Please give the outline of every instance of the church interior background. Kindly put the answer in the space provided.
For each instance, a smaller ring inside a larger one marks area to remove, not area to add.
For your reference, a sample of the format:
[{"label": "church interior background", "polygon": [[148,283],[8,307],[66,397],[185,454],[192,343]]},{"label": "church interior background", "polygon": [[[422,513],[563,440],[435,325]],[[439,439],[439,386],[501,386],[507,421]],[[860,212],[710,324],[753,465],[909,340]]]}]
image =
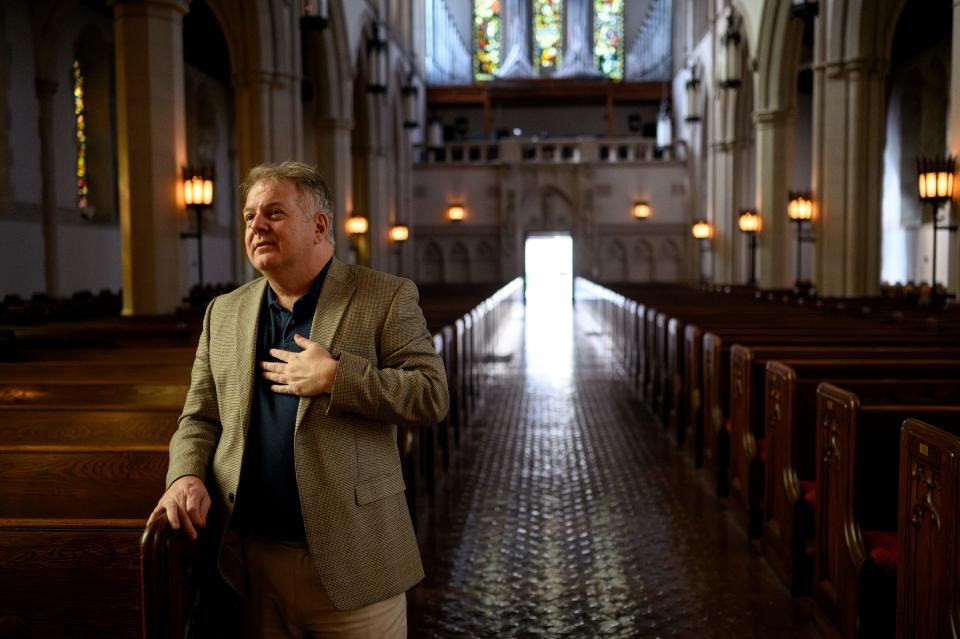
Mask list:
[{"label": "church interior background", "polygon": [[[320,165],[335,193],[336,252],[342,259],[400,273],[422,284],[507,281],[524,272],[524,240],[535,235],[569,235],[573,240],[573,270],[598,282],[704,282],[784,287],[807,282],[825,296],[875,295],[883,284],[931,282],[936,264],[937,283],[954,289],[957,279],[957,233],[934,230],[933,212],[917,196],[917,159],[949,157],[960,144],[960,111],[952,29],[957,11],[945,0],[831,0],[467,0],[302,2],[287,0],[16,0],[0,5],[0,109],[0,249],[5,257],[0,282],[3,295],[65,297],[84,291],[121,291],[125,314],[171,313],[198,284],[226,288],[254,277],[241,252],[237,183],[251,165],[294,158]],[[197,173],[213,178],[211,205],[187,205],[182,180]],[[758,227],[754,233],[739,230],[744,212]],[[940,227],[949,226],[952,204],[940,210]],[[796,207],[808,220],[788,217]]]}]

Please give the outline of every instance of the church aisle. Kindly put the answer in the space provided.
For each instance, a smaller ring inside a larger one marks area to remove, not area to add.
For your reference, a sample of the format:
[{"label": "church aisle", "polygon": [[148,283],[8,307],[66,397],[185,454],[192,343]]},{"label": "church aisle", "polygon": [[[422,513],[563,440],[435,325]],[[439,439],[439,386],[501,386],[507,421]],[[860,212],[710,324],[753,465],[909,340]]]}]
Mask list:
[{"label": "church aisle", "polygon": [[428,579],[409,593],[411,637],[818,637],[801,601],[792,599],[761,557],[750,550],[744,533],[697,479],[689,463],[678,455],[653,418],[635,403],[598,326],[584,311],[546,300],[528,305],[526,314],[518,307],[496,350],[500,356],[485,369],[485,399],[470,435],[472,467],[463,474],[459,498],[439,505],[423,554]]}]

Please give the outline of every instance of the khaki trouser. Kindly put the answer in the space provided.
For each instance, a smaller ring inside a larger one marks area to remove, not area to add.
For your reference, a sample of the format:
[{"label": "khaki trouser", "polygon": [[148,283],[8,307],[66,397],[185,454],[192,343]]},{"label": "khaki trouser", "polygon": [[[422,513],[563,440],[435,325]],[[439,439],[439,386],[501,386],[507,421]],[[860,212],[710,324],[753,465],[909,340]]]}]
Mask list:
[{"label": "khaki trouser", "polygon": [[407,635],[406,599],[403,593],[392,598],[350,611],[336,610],[316,573],[306,544],[263,540],[255,537],[244,537],[241,542],[248,583],[243,615],[245,635],[248,639],[294,638],[299,639],[337,638],[350,639],[404,639]]}]

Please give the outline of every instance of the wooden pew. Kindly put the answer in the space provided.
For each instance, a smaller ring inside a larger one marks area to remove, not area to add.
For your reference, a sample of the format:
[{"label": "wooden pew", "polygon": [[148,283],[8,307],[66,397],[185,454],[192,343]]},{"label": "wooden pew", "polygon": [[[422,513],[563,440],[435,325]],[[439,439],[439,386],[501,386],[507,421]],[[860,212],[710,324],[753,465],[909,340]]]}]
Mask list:
[{"label": "wooden pew", "polygon": [[824,343],[812,346],[755,346],[733,345],[730,352],[729,427],[730,446],[729,477],[730,495],[748,515],[748,535],[752,538],[760,537],[762,530],[762,507],[764,476],[761,456],[765,454],[764,401],[767,396],[764,391],[766,363],[772,360],[809,360],[818,359],[830,361],[836,371],[832,376],[842,378],[859,377],[870,378],[894,373],[897,361],[922,360],[929,363],[929,368],[950,376],[954,369],[960,370],[960,350],[954,348],[906,347],[893,345],[857,346]]},{"label": "wooden pew", "polygon": [[898,535],[899,549],[897,572],[897,639],[924,637],[934,639],[948,639],[960,635],[957,600],[958,592],[957,576],[960,572],[960,548],[958,534],[960,510],[960,439],[954,422],[949,422],[952,432],[940,429],[917,419],[910,418],[905,421],[900,434]]},{"label": "wooden pew", "polygon": [[844,638],[893,636],[895,631],[896,589],[895,566],[890,566],[889,547],[896,549],[899,431],[904,420],[911,417],[925,421],[955,423],[960,414],[960,405],[941,406],[869,404],[853,393],[827,383],[817,390],[817,497],[813,594],[815,620],[828,636],[837,633]]},{"label": "wooden pew", "polygon": [[[795,595],[809,594],[813,557],[812,549],[814,536],[813,520],[817,494],[815,481],[816,463],[816,389],[823,380],[869,398],[881,397],[894,404],[950,404],[960,391],[960,367],[927,370],[910,367],[874,369],[868,371],[874,379],[867,378],[863,366],[839,367],[820,361],[796,362],[769,361],[766,366],[764,421],[767,445],[764,465],[766,473],[763,507],[765,554],[772,567]],[[953,377],[950,379],[923,379],[918,376],[926,373]]]}]

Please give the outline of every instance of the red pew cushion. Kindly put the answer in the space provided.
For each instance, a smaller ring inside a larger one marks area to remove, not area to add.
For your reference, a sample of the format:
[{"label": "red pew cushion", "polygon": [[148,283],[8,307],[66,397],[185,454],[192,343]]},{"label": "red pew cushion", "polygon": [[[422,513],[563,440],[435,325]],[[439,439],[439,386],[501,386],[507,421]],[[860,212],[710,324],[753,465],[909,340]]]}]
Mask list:
[{"label": "red pew cushion", "polygon": [[887,570],[894,571],[896,567],[899,550],[897,536],[896,532],[878,531],[873,531],[863,530],[863,537],[871,559],[882,568]]},{"label": "red pew cushion", "polygon": [[812,507],[816,506],[816,497],[817,491],[815,482],[810,480],[801,480],[799,481],[802,499]]}]

